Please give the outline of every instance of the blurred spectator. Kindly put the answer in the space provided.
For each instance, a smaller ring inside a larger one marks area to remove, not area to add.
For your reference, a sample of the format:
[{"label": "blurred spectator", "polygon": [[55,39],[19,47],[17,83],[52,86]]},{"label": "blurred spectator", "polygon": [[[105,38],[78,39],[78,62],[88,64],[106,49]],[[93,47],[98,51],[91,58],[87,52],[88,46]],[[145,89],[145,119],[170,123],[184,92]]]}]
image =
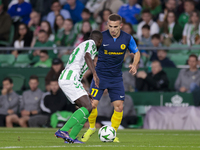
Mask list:
[{"label": "blurred spectator", "polygon": [[4,78],[2,83],[3,85],[3,89],[1,90],[0,103],[0,126],[5,126],[6,122],[5,121],[6,116],[14,114],[17,114],[19,101],[19,95],[13,91],[13,80],[11,78],[7,77],[5,78]]},{"label": "blurred spectator", "polygon": [[198,61],[198,59],[196,55],[192,54],[189,56],[188,63],[189,67],[188,69],[184,69],[180,70],[180,71],[175,83],[175,89],[180,92],[191,92],[195,90],[195,88],[200,87],[200,69],[199,71],[197,67]]},{"label": "blurred spectator", "polygon": [[169,83],[166,73],[162,70],[162,67],[159,61],[153,61],[151,65],[151,72],[147,74],[145,71],[139,71],[136,76],[137,76],[138,79],[136,81],[136,87],[138,91],[168,91],[168,87]]},{"label": "blurred spectator", "polygon": [[2,0],[0,0],[0,40],[2,41],[6,41],[10,38],[9,37],[10,30],[12,23],[10,16],[3,10],[4,4],[3,6]]},{"label": "blurred spectator", "polygon": [[82,20],[82,21],[77,22],[74,26],[75,33],[78,34],[81,32],[81,28],[82,28],[83,21],[89,21],[92,28],[92,30],[94,30],[98,28],[98,26],[96,22],[92,19],[91,20],[91,15],[90,11],[86,8],[84,8],[81,14]]},{"label": "blurred spectator", "polygon": [[135,36],[135,32],[132,27],[131,23],[124,23],[122,27],[122,30],[127,33],[133,36]]},{"label": "blurred spectator", "polygon": [[10,6],[12,7],[8,9],[8,12],[14,21],[15,22],[19,21],[24,23],[28,25],[28,24],[30,20],[30,13],[32,12],[32,8],[31,4],[28,3],[23,0],[18,0],[18,3],[14,5]]},{"label": "blurred spectator", "polygon": [[[8,10],[10,8],[14,5],[18,3],[18,0],[6,0],[9,1]],[[28,3],[29,3],[30,0],[23,0]]]},{"label": "blurred spectator", "polygon": [[[158,34],[154,34],[151,38],[152,46],[157,47],[161,47],[162,46],[161,43],[160,35]],[[157,57],[157,51],[156,50],[152,50],[151,52],[151,56],[150,61],[155,60]]]},{"label": "blurred spectator", "polygon": [[142,28],[142,36],[140,40],[139,38],[139,44],[143,46],[148,46],[146,47],[151,46],[152,46],[150,32],[150,26],[147,24],[145,24]]},{"label": "blurred spectator", "polygon": [[177,5],[176,0],[166,0],[165,3],[165,8],[159,15],[157,23],[158,23],[159,27],[162,27],[164,22],[164,20],[166,20],[168,12],[170,11],[177,12],[175,13],[176,17],[175,15],[176,19],[178,15],[177,16],[178,13],[176,7]]},{"label": "blurred spectator", "polygon": [[81,43],[86,40],[88,40],[88,39],[90,35],[91,30],[92,32],[92,28],[89,21],[83,21],[81,32],[82,33],[78,34],[74,45],[76,47]]},{"label": "blurred spectator", "polygon": [[73,27],[73,23],[72,19],[66,19],[64,22],[64,35],[61,41],[61,45],[64,46],[73,46],[74,43],[76,39],[76,34],[74,32]]},{"label": "blurred spectator", "polygon": [[7,12],[9,3],[11,1],[7,0],[1,0],[3,4],[3,10]]},{"label": "blurred spectator", "polygon": [[66,5],[65,4],[63,8],[69,11],[71,16],[71,20],[72,18],[74,25],[77,21],[78,22],[82,20],[81,15],[82,12],[85,6],[78,0],[67,0],[67,4]]},{"label": "blurred spectator", "polygon": [[59,46],[61,45],[61,41],[63,37],[64,33],[64,19],[62,15],[57,15],[55,20],[54,25],[55,38],[54,43],[55,41],[56,45],[60,45]]},{"label": "blurred spectator", "polygon": [[39,83],[38,78],[37,76],[33,75],[32,75],[29,80],[29,84],[30,90],[23,92],[21,106],[20,111],[21,109],[21,111],[19,116],[15,114],[10,115],[6,117],[6,127],[13,127],[13,123],[18,124],[22,127],[28,127],[27,123],[31,116],[37,115],[40,111],[40,103],[42,96],[43,92],[39,89],[38,88]]},{"label": "blurred spectator", "polygon": [[30,0],[30,2],[32,6],[33,10],[34,10],[39,13],[41,14],[41,16],[42,20],[46,20],[47,13],[48,14],[51,10],[51,5],[53,0]]},{"label": "blurred spectator", "polygon": [[52,32],[50,25],[51,24],[47,21],[42,21],[40,25],[40,30],[37,32],[34,33],[34,37],[31,44],[31,47],[35,47],[34,46],[38,38],[39,31],[41,30],[43,30],[47,32],[48,36],[48,40],[52,42],[54,42],[55,38],[55,36]]},{"label": "blurred spectator", "polygon": [[167,56],[167,51],[163,50],[158,50],[157,53],[157,58],[154,60],[158,60],[163,68],[168,67],[176,67],[176,66]]},{"label": "blurred spectator", "polygon": [[47,32],[49,36],[48,40],[53,42],[55,38],[55,37],[53,33],[49,22],[47,21],[42,21],[40,26],[41,28],[41,30],[43,30]]},{"label": "blurred spectator", "polygon": [[31,31],[33,31],[35,36],[37,36],[38,33],[40,29],[40,24],[41,16],[38,12],[34,11],[32,12],[31,12],[30,16],[30,20],[28,24],[28,28],[29,27]]},{"label": "blurred spectator", "polygon": [[161,8],[160,0],[143,0],[143,9],[150,9],[150,13],[152,14],[153,21],[154,19],[156,21],[160,12],[162,11],[162,6]]},{"label": "blurred spectator", "polygon": [[181,39],[182,37],[182,33],[183,29],[182,26],[179,25],[176,20],[176,16],[174,12],[173,11],[169,11],[164,21],[163,28],[162,27],[160,31],[162,35],[161,38],[161,39],[163,43],[163,45],[168,46],[170,46],[170,44],[176,42],[174,43],[178,43]]},{"label": "blurred spectator", "polygon": [[102,20],[100,24],[100,31],[104,31],[108,29],[107,24],[108,18],[110,14],[111,16],[112,12],[110,9],[104,9],[103,12]]},{"label": "blurred spectator", "polygon": [[99,24],[100,21],[101,23],[101,19],[103,15],[103,11],[106,9],[110,9],[113,13],[117,13],[119,9],[123,4],[124,3],[120,0],[103,0],[105,1],[101,1],[100,5],[95,11],[93,16]]},{"label": "blurred spectator", "polygon": [[159,33],[159,27],[157,23],[152,20],[152,16],[149,10],[148,9],[144,9],[142,12],[142,19],[143,21],[138,24],[137,31],[137,36],[140,40],[141,39],[142,33],[142,28],[144,24],[148,24],[150,27],[150,35],[152,35],[158,33]]},{"label": "blurred spectator", "polygon": [[88,0],[85,6],[88,10],[89,8],[89,11],[93,14],[94,13],[96,9],[98,9],[102,1],[103,0]]},{"label": "blurred spectator", "polygon": [[[22,23],[20,23],[17,28],[15,37],[14,42],[14,46],[17,50],[17,48],[30,47],[33,37],[33,32],[29,30],[28,26],[26,24]],[[12,53],[17,59],[18,54],[23,52],[21,51],[16,50],[12,51]]]},{"label": "blurred spectator", "polygon": [[63,6],[68,2],[65,0],[59,0],[59,2],[61,5],[62,6]]},{"label": "blurred spectator", "polygon": [[34,63],[34,67],[38,67],[47,68],[51,67],[52,63],[52,59],[49,58],[48,53],[46,50],[42,50],[41,52],[40,50],[40,56],[39,54],[40,58],[39,63],[38,61],[35,65]]},{"label": "blurred spectator", "polygon": [[185,24],[185,26],[183,32],[183,41],[182,39],[183,44],[188,44],[190,46],[196,44],[196,45],[200,44],[200,16],[199,11],[193,11],[190,16],[189,22]]},{"label": "blurred spectator", "polygon": [[125,18],[125,19],[127,23],[131,23],[132,25],[137,24],[138,24],[138,18],[142,8],[141,7],[138,3],[137,5],[137,0],[129,0],[128,4],[125,4],[120,7],[118,13],[121,17]]},{"label": "blurred spectator", "polygon": [[189,16],[195,9],[195,4],[193,0],[185,0],[184,3],[184,10],[185,12],[180,15],[178,19],[179,24],[183,27],[185,26],[185,25],[189,20]]},{"label": "blurred spectator", "polygon": [[69,102],[67,98],[59,87],[58,80],[56,79],[52,79],[50,82],[50,84],[51,92],[46,92],[43,96],[40,106],[42,110],[42,114],[31,117],[28,122],[30,127],[38,127],[49,126],[50,118],[52,114],[58,111],[69,111],[73,112],[75,109],[74,105],[73,105]]},{"label": "blurred spectator", "polygon": [[66,19],[71,18],[69,11],[62,9],[60,4],[58,0],[54,0],[52,3],[51,8],[52,12],[50,12],[47,16],[47,20],[50,24],[52,29],[54,29],[54,24],[56,16],[60,14],[61,15]]},{"label": "blurred spectator", "polygon": [[[53,42],[49,41],[48,38],[49,36],[47,32],[43,30],[40,30],[38,34],[38,39],[35,44],[34,47],[50,47],[55,48],[56,46]],[[33,64],[39,61],[40,49],[37,50],[33,51],[30,51],[29,53],[29,57],[32,61],[32,65]],[[53,50],[48,50],[48,54],[51,59],[52,57],[52,59],[57,57],[57,53],[59,52],[55,49]]]},{"label": "blurred spectator", "polygon": [[64,65],[61,59],[57,58],[54,58],[52,62],[52,65],[50,70],[46,76],[45,79],[46,90],[49,91],[50,91],[50,82],[52,78],[57,79],[58,79],[62,71],[63,69],[64,71]]}]

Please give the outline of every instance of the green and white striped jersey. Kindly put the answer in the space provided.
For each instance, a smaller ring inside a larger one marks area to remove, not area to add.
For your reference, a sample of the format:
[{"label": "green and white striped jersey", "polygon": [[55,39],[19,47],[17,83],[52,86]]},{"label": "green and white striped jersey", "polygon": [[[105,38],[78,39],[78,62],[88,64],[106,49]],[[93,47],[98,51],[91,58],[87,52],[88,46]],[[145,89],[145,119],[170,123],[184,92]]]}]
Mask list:
[{"label": "green and white striped jersey", "polygon": [[[59,78],[61,81],[62,79],[69,80],[74,80],[75,78],[79,80],[80,81],[82,80],[83,76],[88,69],[88,67],[85,61],[85,59],[84,57],[86,53],[87,52],[91,54],[91,58],[94,59],[94,58],[98,52],[94,41],[92,40],[88,40],[84,42],[83,42],[76,47],[73,52],[70,56],[67,64],[65,68],[65,70],[63,70]],[[72,73],[74,78],[72,78],[71,79]]]}]

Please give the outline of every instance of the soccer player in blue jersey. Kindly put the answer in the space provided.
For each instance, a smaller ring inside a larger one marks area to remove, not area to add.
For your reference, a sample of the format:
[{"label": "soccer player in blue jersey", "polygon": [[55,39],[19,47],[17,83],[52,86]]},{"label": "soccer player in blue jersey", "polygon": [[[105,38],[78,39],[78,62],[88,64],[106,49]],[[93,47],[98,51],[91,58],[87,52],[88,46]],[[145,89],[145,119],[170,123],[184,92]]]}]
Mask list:
[{"label": "soccer player in blue jersey", "polygon": [[[93,109],[88,119],[90,127],[84,135],[83,135],[81,140],[85,143],[96,130],[95,126],[96,118],[98,114],[97,110],[97,106],[102,95],[105,89],[107,89],[112,103],[114,107],[114,112],[111,119],[111,126],[117,131],[122,119],[123,115],[123,102],[125,97],[125,93],[123,83],[121,70],[124,57],[127,47],[131,53],[134,53],[134,60],[133,64],[129,66],[130,72],[133,76],[137,71],[136,67],[140,59],[140,53],[134,40],[132,36],[126,33],[121,30],[122,26],[122,17],[116,14],[111,14],[108,19],[108,30],[102,32],[103,36],[103,41],[99,50],[98,59],[96,69],[97,74],[100,80],[99,87],[95,87],[95,83],[93,80],[90,88],[90,92],[94,99],[92,103]],[[116,136],[114,142],[119,142],[119,140]]]}]

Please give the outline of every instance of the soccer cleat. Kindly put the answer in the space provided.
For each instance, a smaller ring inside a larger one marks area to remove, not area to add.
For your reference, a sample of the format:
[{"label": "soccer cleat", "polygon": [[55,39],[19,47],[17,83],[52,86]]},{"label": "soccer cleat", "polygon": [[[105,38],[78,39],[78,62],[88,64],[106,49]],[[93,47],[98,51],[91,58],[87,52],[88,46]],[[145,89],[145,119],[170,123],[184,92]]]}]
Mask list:
[{"label": "soccer cleat", "polygon": [[71,138],[70,137],[67,131],[62,131],[58,130],[55,132],[55,135],[57,138],[61,138],[68,142],[68,143],[72,143],[72,141],[75,141]]},{"label": "soccer cleat", "polygon": [[118,137],[115,137],[115,138],[113,142],[120,142]]},{"label": "soccer cleat", "polygon": [[[83,144],[85,143],[80,141],[77,139],[78,138],[74,139],[71,143]],[[65,141],[64,143],[68,143],[70,142]]]},{"label": "soccer cleat", "polygon": [[93,130],[89,128],[83,135],[81,139],[82,142],[87,142],[91,136],[95,133],[96,129],[95,127],[94,130]]}]

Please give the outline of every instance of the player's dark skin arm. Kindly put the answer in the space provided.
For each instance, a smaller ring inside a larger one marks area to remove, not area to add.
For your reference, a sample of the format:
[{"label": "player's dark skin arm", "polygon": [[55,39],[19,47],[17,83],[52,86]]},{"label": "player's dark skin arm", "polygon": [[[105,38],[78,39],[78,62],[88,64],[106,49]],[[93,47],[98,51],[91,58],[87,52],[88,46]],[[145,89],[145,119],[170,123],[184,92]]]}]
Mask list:
[{"label": "player's dark skin arm", "polygon": [[92,61],[90,53],[86,52],[85,57],[84,56],[87,65],[91,71],[93,75],[93,78],[95,82],[95,86],[98,87],[99,87],[99,79],[96,73],[93,61]]}]

